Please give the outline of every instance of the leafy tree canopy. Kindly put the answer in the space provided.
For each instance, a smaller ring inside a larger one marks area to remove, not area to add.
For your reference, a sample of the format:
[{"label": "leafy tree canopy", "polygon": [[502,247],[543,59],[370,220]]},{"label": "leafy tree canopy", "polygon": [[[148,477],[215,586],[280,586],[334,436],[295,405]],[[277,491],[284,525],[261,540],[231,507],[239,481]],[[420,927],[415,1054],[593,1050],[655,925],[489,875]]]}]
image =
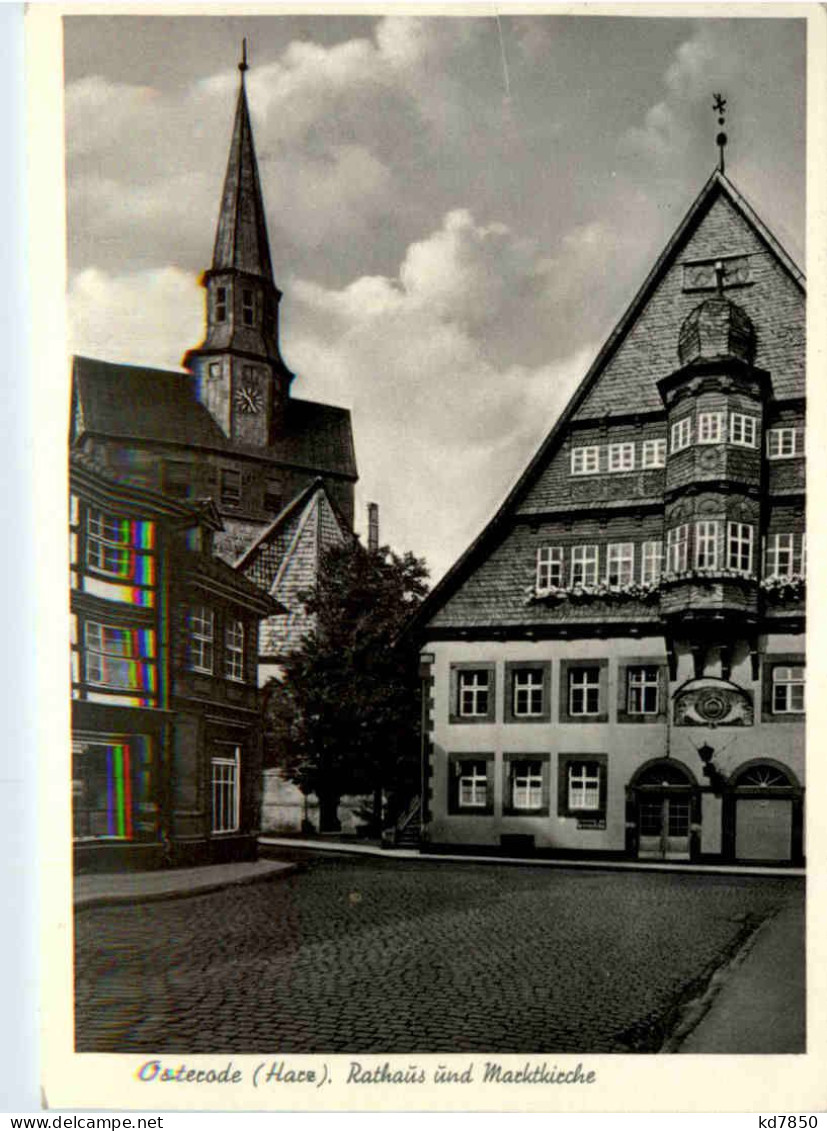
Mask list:
[{"label": "leafy tree canopy", "polygon": [[325,550],[315,588],[301,596],[308,613],[314,618],[314,627],[283,663],[283,680],[271,680],[265,688],[265,757],[268,765],[276,765],[306,793],[316,792],[323,810],[335,807],[342,795],[387,792],[391,809],[404,803],[418,784],[420,703],[416,644],[399,633],[427,593],[427,567],[410,552],[400,557],[386,547],[371,551],[355,541]]}]

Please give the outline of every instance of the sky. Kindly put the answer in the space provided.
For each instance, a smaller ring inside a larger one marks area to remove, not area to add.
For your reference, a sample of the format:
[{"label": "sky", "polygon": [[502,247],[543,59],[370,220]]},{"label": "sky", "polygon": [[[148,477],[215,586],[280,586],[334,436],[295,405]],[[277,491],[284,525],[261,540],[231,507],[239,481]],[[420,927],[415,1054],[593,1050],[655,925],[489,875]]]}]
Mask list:
[{"label": "sky", "polygon": [[249,44],[248,92],[276,279],[282,292],[281,349],[296,378],[292,395],[351,409],[358,467],[357,530],[365,531],[367,501],[379,503],[382,542],[425,558],[435,583],[483,528],[529,461],[717,162],[712,92],[728,98],[726,172],[803,268],[805,217],[805,28],[803,20],[507,15],[498,17],[298,16],[247,17],[73,16],[64,19],[69,319],[73,353],[170,369],[203,337],[204,297],[198,275],[209,266],[234,114],[242,36]]}]

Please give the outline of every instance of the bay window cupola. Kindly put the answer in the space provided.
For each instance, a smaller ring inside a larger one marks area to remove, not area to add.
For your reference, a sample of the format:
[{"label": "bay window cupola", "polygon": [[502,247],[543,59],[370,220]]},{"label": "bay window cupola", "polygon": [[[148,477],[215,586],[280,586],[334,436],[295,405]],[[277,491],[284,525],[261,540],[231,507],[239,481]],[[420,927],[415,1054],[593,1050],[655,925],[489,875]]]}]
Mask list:
[{"label": "bay window cupola", "polygon": [[734,620],[751,622],[757,620],[760,544],[764,410],[770,387],[769,373],[754,366],[756,331],[746,312],[719,292],[694,308],[681,326],[678,339],[679,368],[657,383],[667,414],[667,450],[665,492],[665,570],[660,609],[673,627],[694,625],[701,634],[713,639]]},{"label": "bay window cupola", "polygon": [[206,290],[207,325],[204,343],[187,353],[183,363],[196,376],[198,396],[227,438],[242,445],[265,447],[277,442],[282,429],[286,401],[293,376],[279,353],[279,306],[282,295],[273,277],[264,207],[245,86],[246,56],[240,65],[241,81],[214,246],[212,266],[201,278]]}]

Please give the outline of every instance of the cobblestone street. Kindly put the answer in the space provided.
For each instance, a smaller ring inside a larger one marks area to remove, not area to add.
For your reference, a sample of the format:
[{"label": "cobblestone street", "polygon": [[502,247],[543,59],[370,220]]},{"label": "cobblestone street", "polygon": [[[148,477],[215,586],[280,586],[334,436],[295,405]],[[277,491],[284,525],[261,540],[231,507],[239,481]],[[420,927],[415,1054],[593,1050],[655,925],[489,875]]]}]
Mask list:
[{"label": "cobblestone street", "polygon": [[763,919],[805,895],[801,880],[688,874],[571,871],[546,868],[297,855],[300,870],[273,880],[165,902],[85,909],[76,915],[76,1043],[78,1051],[246,1052],[264,1049],[285,1052],[600,1052],[655,1051],[675,1023],[678,1006],[701,990],[710,975]]}]

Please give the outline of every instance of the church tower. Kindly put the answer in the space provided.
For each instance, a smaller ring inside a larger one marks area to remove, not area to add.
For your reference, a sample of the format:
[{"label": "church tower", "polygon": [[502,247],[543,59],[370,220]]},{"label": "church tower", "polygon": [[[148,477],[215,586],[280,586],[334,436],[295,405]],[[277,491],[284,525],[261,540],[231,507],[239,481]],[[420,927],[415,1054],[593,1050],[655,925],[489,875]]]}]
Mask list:
[{"label": "church tower", "polygon": [[212,266],[202,277],[207,294],[207,329],[203,344],[185,354],[184,364],[197,378],[198,397],[224,434],[235,444],[263,449],[277,441],[284,425],[285,404],[293,376],[281,357],[279,346],[279,306],[282,295],[273,278],[265,215],[245,86],[246,40],[239,69],[241,76],[234,126],[217,227]]}]

